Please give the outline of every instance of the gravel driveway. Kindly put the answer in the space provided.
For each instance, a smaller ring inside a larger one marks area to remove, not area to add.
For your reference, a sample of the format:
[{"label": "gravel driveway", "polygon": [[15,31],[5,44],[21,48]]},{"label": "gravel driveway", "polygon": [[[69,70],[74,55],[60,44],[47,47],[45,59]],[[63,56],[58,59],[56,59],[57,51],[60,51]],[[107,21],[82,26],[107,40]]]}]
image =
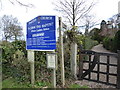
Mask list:
[{"label": "gravel driveway", "polygon": [[[91,88],[116,88],[116,87],[108,85],[103,84],[90,81],[84,80],[82,81],[76,81],[75,83],[82,85],[86,85]],[[112,53],[107,50],[103,48],[102,44],[100,44],[98,45],[93,47],[92,50],[98,52],[107,52]],[[112,83],[116,84],[116,77],[112,76],[109,76],[109,82]],[[117,68],[112,66],[110,66],[110,68],[109,72],[111,73],[115,73],[116,75],[117,71]],[[117,59],[114,57],[110,57],[110,64],[116,64],[117,63]],[[100,56],[100,62],[106,63],[107,61],[107,57],[105,56]],[[107,68],[107,66],[105,65],[100,65],[100,71],[105,72],[106,72]],[[100,81],[106,81],[106,75],[102,74],[101,73],[99,79],[100,77]],[[91,76],[92,79],[96,79],[97,75],[98,74],[93,73],[91,74],[92,78]],[[86,68],[88,68],[88,64],[84,64],[84,68],[88,69]],[[96,67],[95,66],[94,70],[97,70],[97,64]]]}]

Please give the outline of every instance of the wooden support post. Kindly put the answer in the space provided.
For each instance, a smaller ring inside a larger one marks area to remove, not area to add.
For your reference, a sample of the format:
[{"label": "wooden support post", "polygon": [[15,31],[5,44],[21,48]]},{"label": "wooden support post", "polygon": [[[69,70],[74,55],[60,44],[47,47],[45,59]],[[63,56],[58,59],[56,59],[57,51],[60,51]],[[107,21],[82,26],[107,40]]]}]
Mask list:
[{"label": "wooden support post", "polygon": [[100,57],[101,56],[97,55],[97,61],[98,59],[97,66],[97,81],[99,84],[100,72],[99,74],[100,70]]},{"label": "wooden support post", "polygon": [[0,90],[2,90],[2,49],[0,45],[0,64],[1,62],[0,67]]},{"label": "wooden support post", "polygon": [[52,73],[52,81],[51,81],[53,89],[54,88],[56,88],[56,72],[57,60],[57,56],[55,52],[56,51],[50,51],[52,52],[48,52],[47,55],[47,68],[51,68],[53,70]]},{"label": "wooden support post", "polygon": [[56,69],[53,69],[53,81],[52,84],[53,82],[53,87],[56,88]]},{"label": "wooden support post", "polygon": [[118,56],[117,69],[117,88],[119,88],[120,90],[120,49],[118,52]]},{"label": "wooden support post", "polygon": [[65,80],[64,69],[64,58],[63,45],[63,39],[61,34],[62,26],[62,20],[60,16],[59,19],[59,35],[60,43],[59,41],[60,45],[59,47],[60,47],[59,51],[60,49],[60,57],[61,61],[60,59],[61,67],[61,78],[63,88],[65,84]]},{"label": "wooden support post", "polygon": [[77,44],[76,43],[72,43],[71,46],[71,58],[70,56],[71,62],[71,69],[72,77],[73,75],[75,79],[77,79],[77,75],[76,77],[77,73],[77,59],[76,61],[77,57]]},{"label": "wooden support post", "polygon": [[109,68],[110,60],[110,56],[107,56],[107,74],[106,79],[107,85],[109,82]]},{"label": "wooden support post", "polygon": [[[90,69],[91,61],[91,55],[89,55],[89,67]],[[91,73],[89,73],[88,78],[91,79]]]},{"label": "wooden support post", "polygon": [[79,74],[78,79],[80,80],[84,79],[82,78],[81,77],[83,73],[83,61],[82,54],[80,52],[79,50]]},{"label": "wooden support post", "polygon": [[120,12],[120,0],[118,3],[118,15]]},{"label": "wooden support post", "polygon": [[34,74],[34,62],[30,62],[31,75],[31,84],[34,85],[35,78],[33,77],[35,77]]},{"label": "wooden support post", "polygon": [[31,76],[31,84],[34,85],[35,77],[34,72],[35,74],[34,69],[34,51],[30,50],[28,50],[28,61],[30,64]]}]

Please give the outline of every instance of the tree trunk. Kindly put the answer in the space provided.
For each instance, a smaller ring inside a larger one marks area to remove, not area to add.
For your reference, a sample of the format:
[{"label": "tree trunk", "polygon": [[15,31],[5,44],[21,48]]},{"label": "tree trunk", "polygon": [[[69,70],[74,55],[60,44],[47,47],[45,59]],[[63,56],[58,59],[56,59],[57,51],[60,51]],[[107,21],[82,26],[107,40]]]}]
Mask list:
[{"label": "tree trunk", "polygon": [[77,78],[77,59],[76,61],[77,57],[77,44],[73,42],[71,45],[71,58],[70,56],[71,64],[71,71],[73,77],[74,75],[74,78]]}]

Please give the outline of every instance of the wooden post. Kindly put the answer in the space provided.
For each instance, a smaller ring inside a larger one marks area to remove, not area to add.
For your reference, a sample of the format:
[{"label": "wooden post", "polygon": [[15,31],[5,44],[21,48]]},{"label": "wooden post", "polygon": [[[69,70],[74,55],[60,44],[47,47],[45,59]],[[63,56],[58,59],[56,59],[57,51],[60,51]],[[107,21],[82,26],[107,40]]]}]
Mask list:
[{"label": "wooden post", "polygon": [[118,15],[120,12],[120,0],[118,3]]},{"label": "wooden post", "polygon": [[53,69],[53,87],[56,88],[56,69]]},{"label": "wooden post", "polygon": [[[53,87],[56,88],[56,61],[57,59],[55,54],[55,68],[53,68],[53,75],[52,80],[53,78],[52,84],[53,82]],[[55,53],[55,51],[54,51],[50,53]]]},{"label": "wooden post", "polygon": [[1,62],[0,67],[0,90],[2,90],[2,49],[0,45],[0,64]]},{"label": "wooden post", "polygon": [[60,43],[59,41],[60,45],[59,48],[60,46],[60,57],[61,61],[60,59],[61,67],[61,77],[62,84],[63,88],[65,84],[65,80],[64,69],[64,58],[63,45],[63,39],[61,34],[62,26],[62,20],[60,16],[59,19],[59,35]]},{"label": "wooden post", "polygon": [[82,55],[79,50],[79,74],[78,79],[81,80],[83,79],[81,77],[83,73],[83,62]]},{"label": "wooden post", "polygon": [[71,58],[70,56],[71,62],[71,72],[75,79],[77,79],[76,74],[77,76],[77,59],[76,61],[77,57],[77,44],[76,43],[72,43],[71,46]]},{"label": "wooden post", "polygon": [[30,64],[31,76],[31,84],[34,85],[35,78],[34,73],[35,73],[34,70],[34,51],[30,50],[28,50],[28,54],[27,58],[28,56],[28,61]]},{"label": "wooden post", "polygon": [[31,75],[31,84],[34,85],[35,78],[33,77],[35,77],[34,74],[34,62],[30,62]]},{"label": "wooden post", "polygon": [[120,49],[118,52],[118,56],[117,69],[117,88],[120,88]]},{"label": "wooden post", "polygon": [[[55,88],[56,88],[56,68],[57,62],[56,64],[57,59],[57,55],[56,55],[55,51],[50,51],[52,52],[48,52],[47,58],[47,62],[48,66],[46,67],[53,69],[52,76],[52,81],[51,84],[52,82],[52,87]],[[52,55],[52,54],[55,55],[55,59],[54,57],[52,58],[49,57]],[[49,55],[50,53],[51,55]],[[52,59],[53,59],[53,60],[52,61]],[[54,60],[55,60],[55,61],[54,62]],[[50,62],[51,61],[53,62]],[[51,64],[50,65],[50,63],[51,63]]]}]

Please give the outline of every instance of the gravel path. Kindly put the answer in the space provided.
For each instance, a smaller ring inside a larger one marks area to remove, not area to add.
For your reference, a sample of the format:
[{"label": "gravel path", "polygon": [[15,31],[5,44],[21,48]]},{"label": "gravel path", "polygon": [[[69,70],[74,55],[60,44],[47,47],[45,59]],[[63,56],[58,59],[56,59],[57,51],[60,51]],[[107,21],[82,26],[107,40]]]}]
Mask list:
[{"label": "gravel path", "polygon": [[[76,81],[75,83],[82,85],[86,85],[91,88],[117,88],[113,86],[112,86],[99,83],[89,81],[85,80],[81,81]],[[100,44],[98,45],[93,47],[92,50],[98,52],[107,52],[111,53],[111,52],[103,48],[102,44]],[[112,83],[116,84],[116,77],[112,76],[109,77],[109,82]],[[117,63],[117,59],[113,57],[110,57],[110,64],[116,64]],[[107,57],[105,56],[100,56],[100,62],[106,63],[107,61]],[[117,68],[116,67],[112,67],[111,65],[109,72],[114,73],[116,74],[117,72]],[[106,65],[100,65],[100,71],[105,72],[106,72],[107,68]],[[100,77],[100,81],[106,81],[106,75],[102,74],[101,73],[99,79]],[[91,74],[92,78],[91,76],[92,79],[96,79],[97,75],[98,74],[93,73]],[[84,68],[88,69],[86,68],[88,68],[88,64],[84,64]],[[95,66],[94,70],[97,70],[97,64],[96,67]]]}]

